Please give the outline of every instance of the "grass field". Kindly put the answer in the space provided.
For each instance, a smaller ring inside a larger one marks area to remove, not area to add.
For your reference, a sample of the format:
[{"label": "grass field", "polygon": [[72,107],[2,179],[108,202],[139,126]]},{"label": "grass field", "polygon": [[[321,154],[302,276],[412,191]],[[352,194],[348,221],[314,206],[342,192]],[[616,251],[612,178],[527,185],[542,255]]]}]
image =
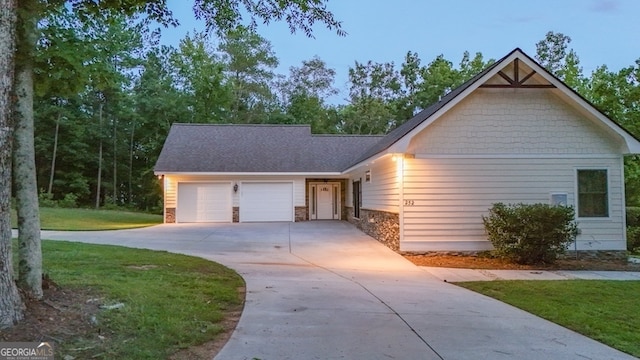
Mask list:
[{"label": "grass field", "polygon": [[[144,227],[162,223],[162,215],[123,211],[107,210],[56,208],[40,208],[41,229],[46,230],[78,231],[83,230],[109,230],[126,229]],[[12,210],[12,227],[16,229],[17,225],[15,210]]]},{"label": "grass field", "polygon": [[572,280],[570,281],[499,281],[458,283],[458,285],[500,300],[575,331],[634,356],[640,357],[640,332],[638,328],[640,321],[640,281],[614,281]]},{"label": "grass field", "polygon": [[54,241],[43,241],[44,270],[58,285],[73,289],[91,290],[99,295],[100,303],[107,304],[123,303],[122,309],[102,310],[98,315],[95,333],[65,343],[56,349],[56,358],[68,355],[77,359],[164,359],[180,349],[212,340],[222,329],[219,324],[226,310],[240,306],[243,300],[237,290],[245,285],[237,273],[219,264],[198,258],[162,252],[110,246]]}]

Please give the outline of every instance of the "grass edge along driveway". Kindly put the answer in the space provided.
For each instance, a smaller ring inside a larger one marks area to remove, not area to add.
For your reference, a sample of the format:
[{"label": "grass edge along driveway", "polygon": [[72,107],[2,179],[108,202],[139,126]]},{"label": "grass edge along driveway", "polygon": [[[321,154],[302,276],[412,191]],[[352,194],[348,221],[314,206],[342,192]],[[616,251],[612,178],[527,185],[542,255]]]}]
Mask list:
[{"label": "grass edge along driveway", "polygon": [[[127,229],[145,227],[159,224],[163,222],[162,215],[116,210],[101,210],[78,208],[53,208],[41,207],[40,212],[41,230],[75,231],[112,230]],[[16,211],[12,209],[11,213],[12,219],[12,227],[17,229]]]},{"label": "grass edge along driveway", "polygon": [[612,281],[590,280],[537,281],[507,281],[467,282],[455,283],[457,285],[497,299],[582,334],[633,356],[640,357],[640,333],[637,328],[640,323],[640,281]]},{"label": "grass edge along driveway", "polygon": [[89,334],[77,334],[56,347],[56,357],[63,358],[66,354],[75,358],[126,359],[165,359],[179,350],[211,341],[224,331],[221,325],[227,311],[237,311],[242,308],[244,281],[236,272],[219,264],[195,257],[165,252],[105,245],[98,245],[59,241],[43,241],[44,271],[60,286],[66,289],[87,293],[104,305],[123,305],[110,310],[102,309],[96,316],[97,323]]}]

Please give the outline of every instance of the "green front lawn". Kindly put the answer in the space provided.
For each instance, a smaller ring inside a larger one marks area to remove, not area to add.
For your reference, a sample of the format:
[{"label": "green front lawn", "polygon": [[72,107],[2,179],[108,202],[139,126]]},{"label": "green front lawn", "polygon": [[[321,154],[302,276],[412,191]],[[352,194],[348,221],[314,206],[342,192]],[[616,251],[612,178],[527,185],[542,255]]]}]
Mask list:
[{"label": "green front lawn", "polygon": [[640,281],[616,281],[570,280],[568,281],[511,281],[465,282],[456,285],[487,295],[568,328],[634,356],[640,357],[640,302]]},{"label": "green front lawn", "polygon": [[238,290],[244,286],[242,278],[235,272],[219,264],[198,258],[164,252],[110,246],[54,241],[43,241],[44,270],[58,285],[68,289],[90,290],[100,304],[109,305],[121,303],[123,308],[99,311],[93,334],[76,337],[56,346],[56,359],[68,355],[76,359],[165,359],[178,350],[213,340],[223,329],[220,324],[226,311],[240,309],[243,299]]},{"label": "green front lawn", "polygon": [[[68,208],[49,208],[41,207],[40,211],[41,229],[46,230],[59,230],[68,231],[91,230],[112,230],[144,227],[162,223],[162,216],[153,214],[124,211],[84,209],[76,208],[72,209]],[[15,210],[12,210],[12,227],[17,228],[17,222]]]}]

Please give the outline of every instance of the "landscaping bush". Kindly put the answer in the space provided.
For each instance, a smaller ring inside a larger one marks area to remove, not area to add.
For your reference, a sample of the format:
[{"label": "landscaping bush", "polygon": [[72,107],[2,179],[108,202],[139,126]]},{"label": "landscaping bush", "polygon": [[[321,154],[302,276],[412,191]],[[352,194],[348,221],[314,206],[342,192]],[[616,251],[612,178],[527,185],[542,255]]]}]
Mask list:
[{"label": "landscaping bush", "polygon": [[627,249],[628,251],[636,253],[636,252],[640,252],[640,227],[636,226],[628,226],[627,229]]},{"label": "landscaping bush", "polygon": [[489,210],[489,217],[483,216],[483,222],[489,238],[495,249],[496,255],[521,264],[553,263],[559,255],[564,253],[568,245],[575,241],[578,231],[577,224],[574,220],[574,208],[564,206],[553,206],[545,204],[511,204],[495,203]]}]

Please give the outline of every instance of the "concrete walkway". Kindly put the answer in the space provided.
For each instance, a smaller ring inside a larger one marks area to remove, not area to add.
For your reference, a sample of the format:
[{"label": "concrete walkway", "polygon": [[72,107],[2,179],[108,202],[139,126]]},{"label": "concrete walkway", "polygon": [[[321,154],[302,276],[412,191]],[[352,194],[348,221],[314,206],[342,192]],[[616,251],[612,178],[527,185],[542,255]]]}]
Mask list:
[{"label": "concrete walkway", "polygon": [[105,232],[43,232],[43,238],[69,240],[163,250],[199,256],[216,261],[237,270],[246,281],[247,291],[245,308],[235,332],[215,359],[255,359],[269,360],[292,359],[536,359],[632,359],[634,358],[581,335],[498,301],[445,282],[425,269],[416,266],[345,222],[304,222],[304,223],[163,225],[145,229]]},{"label": "concrete walkway", "polygon": [[585,280],[603,280],[640,281],[640,272],[614,271],[580,271],[558,270],[554,271],[538,270],[495,270],[473,269],[445,268],[439,267],[420,267],[430,275],[441,280],[449,282],[486,281],[501,280],[574,280],[578,279]]}]

